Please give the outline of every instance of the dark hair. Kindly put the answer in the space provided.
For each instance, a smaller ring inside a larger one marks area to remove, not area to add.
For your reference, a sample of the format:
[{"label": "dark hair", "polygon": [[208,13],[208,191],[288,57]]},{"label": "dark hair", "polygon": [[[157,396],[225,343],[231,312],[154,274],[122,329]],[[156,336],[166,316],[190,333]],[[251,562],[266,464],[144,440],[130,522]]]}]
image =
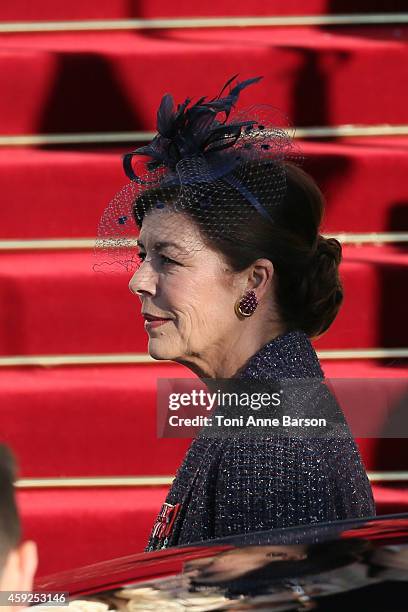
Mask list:
[{"label": "dark hair", "polygon": [[0,443],[0,571],[2,570],[8,554],[12,548],[16,547],[21,537],[21,530],[19,516],[15,499],[14,484],[16,477],[16,465],[14,457],[8,447]]},{"label": "dark hair", "polygon": [[[259,258],[267,258],[274,264],[274,281],[276,301],[279,314],[288,331],[294,329],[303,330],[309,337],[314,338],[324,333],[335,319],[343,300],[343,290],[338,270],[342,255],[341,245],[335,238],[323,238],[319,233],[324,211],[324,198],[314,180],[299,167],[289,162],[280,163],[277,172],[281,174],[283,166],[286,177],[286,187],[279,204],[268,205],[268,198],[264,186],[270,178],[270,174],[277,171],[275,162],[263,162],[247,181],[246,186],[262,202],[272,219],[272,223],[259,214],[239,192],[226,183],[219,194],[212,197],[213,206],[210,215],[198,207],[185,210],[196,221],[204,239],[221,252],[232,269],[237,272],[244,270]],[[134,214],[137,225],[141,227],[144,215],[157,201],[170,203],[178,195],[178,188],[166,187],[147,191],[136,199],[134,206]],[[247,210],[247,220],[231,235],[228,228],[228,217],[222,205],[226,194]]]}]

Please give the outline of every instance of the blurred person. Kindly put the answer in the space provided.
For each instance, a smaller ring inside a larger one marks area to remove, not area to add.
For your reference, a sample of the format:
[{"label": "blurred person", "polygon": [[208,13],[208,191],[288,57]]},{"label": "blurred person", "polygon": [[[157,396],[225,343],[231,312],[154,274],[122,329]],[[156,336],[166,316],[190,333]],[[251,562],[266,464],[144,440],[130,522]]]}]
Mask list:
[{"label": "blurred person", "polygon": [[[17,508],[14,487],[14,482],[16,478],[16,463],[10,450],[4,444],[0,444],[0,591],[31,591],[33,587],[33,582],[38,563],[37,547],[34,541],[27,541],[21,542],[21,529],[20,520]],[[15,611],[25,606],[10,606],[10,611]],[[7,611],[7,607],[2,606],[2,609]]]}]

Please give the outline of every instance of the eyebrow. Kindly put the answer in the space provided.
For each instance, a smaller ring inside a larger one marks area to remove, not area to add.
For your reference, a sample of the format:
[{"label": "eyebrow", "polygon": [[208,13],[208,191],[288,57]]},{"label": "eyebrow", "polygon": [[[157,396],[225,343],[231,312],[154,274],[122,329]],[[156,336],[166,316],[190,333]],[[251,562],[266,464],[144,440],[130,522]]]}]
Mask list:
[{"label": "eyebrow", "polygon": [[[159,241],[155,243],[154,248],[157,249],[162,249],[166,247],[174,247],[180,251],[182,250],[180,246],[173,242],[167,241]],[[138,239],[136,241],[136,245],[141,248],[145,248],[142,242]]]}]

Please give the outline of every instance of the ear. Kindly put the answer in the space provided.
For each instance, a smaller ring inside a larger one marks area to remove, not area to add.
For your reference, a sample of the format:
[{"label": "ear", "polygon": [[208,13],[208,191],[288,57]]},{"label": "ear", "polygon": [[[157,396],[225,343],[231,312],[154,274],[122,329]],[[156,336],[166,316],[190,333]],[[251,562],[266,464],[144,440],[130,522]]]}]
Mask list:
[{"label": "ear", "polygon": [[254,289],[256,293],[258,300],[261,300],[264,295],[270,291],[274,273],[274,267],[272,262],[268,259],[264,258],[260,258],[255,261],[250,268],[248,279],[247,290]]}]

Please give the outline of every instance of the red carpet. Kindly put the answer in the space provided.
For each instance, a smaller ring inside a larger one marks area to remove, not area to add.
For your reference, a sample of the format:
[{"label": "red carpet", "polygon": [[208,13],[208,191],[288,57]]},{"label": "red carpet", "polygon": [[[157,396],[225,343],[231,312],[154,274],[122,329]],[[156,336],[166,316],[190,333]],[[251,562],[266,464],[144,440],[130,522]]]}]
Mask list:
[{"label": "red carpet", "polygon": [[18,505],[23,518],[24,538],[33,538],[37,543],[40,551],[37,577],[61,570],[72,568],[107,559],[143,551],[153,522],[161,505],[165,498],[167,487],[144,487],[140,488],[108,488],[96,489],[92,488],[35,490],[36,489],[18,491]]},{"label": "red carpet", "polygon": [[[154,488],[143,487],[135,489],[130,488],[100,489],[87,488],[64,490],[30,490],[18,492],[18,504],[24,520],[24,538],[33,538],[37,541],[40,552],[40,559],[37,578],[59,571],[143,551],[153,522],[161,505],[165,498],[167,488],[162,487]],[[408,491],[404,488],[390,488],[374,485],[373,488],[379,515],[405,511],[408,501]]]},{"label": "red carpet", "polygon": [[38,0],[34,3],[29,0],[20,0],[14,3],[5,3],[0,6],[0,20],[20,21],[98,19],[148,18],[167,17],[233,16],[310,15],[324,13],[363,13],[403,11],[406,7],[404,0],[376,0],[367,6],[366,0],[310,0],[306,3],[302,0],[287,0],[283,3],[279,0],[258,0],[250,4],[243,0],[219,0],[215,3],[207,3],[203,2],[195,3],[190,0],[179,0],[175,3],[170,3],[165,0],[100,0],[96,3],[92,0],[72,0],[68,3],[63,4],[49,0]]},{"label": "red carpet", "polygon": [[154,365],[83,367],[41,368],[13,369],[1,372],[1,429],[3,436],[17,453],[19,460],[21,477],[33,477],[135,475],[171,475],[175,473],[188,444],[188,440],[157,439],[156,418],[156,378],[176,377],[189,378],[193,375],[185,368],[172,364]]},{"label": "red carpet", "polygon": [[[126,181],[121,165],[121,155],[133,148],[133,142],[110,152],[21,149],[0,149],[0,181],[2,185],[2,238],[94,237],[98,220],[105,206]],[[408,138],[393,139],[367,138],[359,142],[349,139],[339,143],[305,142],[298,143],[306,157],[305,167],[313,174],[324,193],[327,201],[326,215],[323,231],[331,232],[408,231],[408,207],[406,199],[406,177],[408,173]],[[31,206],[24,206],[24,219],[22,215],[23,203],[28,201]],[[25,180],[20,180],[23,169]],[[18,207],[14,202],[22,202]]]},{"label": "red carpet", "polygon": [[[20,466],[20,478],[54,477],[131,476],[173,475],[176,470],[189,443],[188,439],[157,439],[156,412],[156,387],[158,378],[192,378],[192,373],[181,365],[160,363],[149,365],[131,365],[46,368],[19,368],[2,370],[0,379],[1,417],[0,426],[3,438],[16,452]],[[373,363],[356,360],[346,365],[329,360],[322,362],[326,377],[341,378],[348,377],[369,378],[408,377],[408,361],[397,364],[389,358],[383,363]],[[361,442],[366,468],[372,470],[404,470],[407,460],[406,453],[397,451],[394,443],[393,452],[379,455],[374,438]],[[391,444],[387,439],[385,446]],[[405,446],[405,439],[400,446]]]},{"label": "red carpet", "polygon": [[[0,275],[0,297],[2,305],[0,312],[0,355],[104,353],[128,352],[146,353],[147,339],[140,313],[140,302],[128,289],[129,275],[113,275],[93,272],[94,259],[91,251],[49,252],[31,252],[3,253]],[[399,298],[400,289],[406,281],[408,270],[408,252],[394,247],[361,246],[357,247],[345,246],[341,273],[345,290],[345,303],[331,329],[316,342],[317,349],[338,348],[364,348],[380,346],[404,346],[408,344],[407,330],[399,324],[405,313],[405,305]]]},{"label": "red carpet", "polygon": [[[59,571],[143,551],[153,522],[157,514],[157,510],[165,499],[167,488],[163,487],[152,488],[146,487],[135,489],[71,489],[69,493],[69,504],[67,504],[67,492],[63,490],[34,490],[18,492],[18,504],[24,520],[24,538],[35,538],[41,551],[48,551],[40,557],[37,578]],[[392,489],[375,485],[373,489],[382,514],[387,514],[404,511],[408,499],[407,490],[399,488]],[[50,542],[57,543],[50,547]]]},{"label": "red carpet", "polygon": [[260,28],[134,32],[35,34],[3,35],[0,59],[0,134],[68,132],[122,131],[154,127],[156,107],[163,92],[170,91],[179,102],[187,96],[215,95],[228,76],[240,73],[241,78],[262,74],[266,78],[242,99],[242,104],[269,103],[287,113],[294,125],[376,124],[388,122],[408,124],[408,107],[401,93],[406,87],[408,78],[407,45],[408,27],[367,27],[339,29],[285,28],[278,29]]}]

